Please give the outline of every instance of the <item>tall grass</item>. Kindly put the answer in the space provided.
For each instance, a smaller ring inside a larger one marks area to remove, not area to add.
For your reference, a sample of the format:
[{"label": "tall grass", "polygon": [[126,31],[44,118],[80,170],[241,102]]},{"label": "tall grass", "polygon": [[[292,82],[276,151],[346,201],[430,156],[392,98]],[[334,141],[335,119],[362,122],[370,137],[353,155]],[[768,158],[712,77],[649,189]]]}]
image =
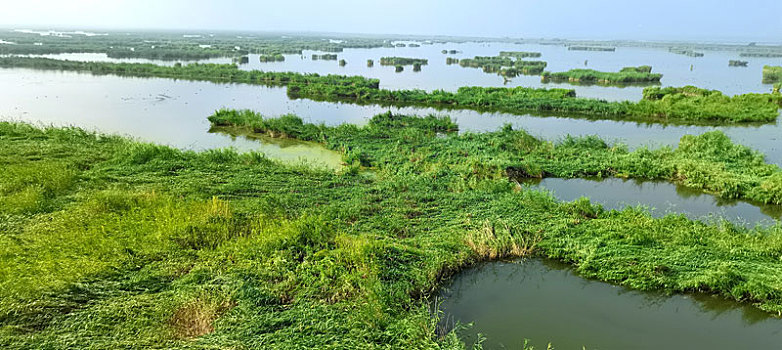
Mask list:
[{"label": "tall grass", "polygon": [[[731,142],[718,132],[683,139],[678,149],[628,151],[593,138],[569,138],[552,144],[508,127],[485,134],[456,134],[449,118],[385,114],[374,117],[364,126],[344,125],[332,127],[223,111],[213,123],[253,123],[277,130],[297,126],[289,135],[318,140],[333,149],[359,156],[372,171],[335,173],[271,162],[257,155],[227,151],[191,152],[67,128],[37,128],[24,124],[0,122],[0,161],[10,172],[1,172],[3,188],[0,197],[3,230],[0,234],[0,344],[7,348],[384,348],[463,349],[456,334],[438,335],[427,301],[446,277],[471,264],[489,259],[524,254],[553,257],[573,264],[580,274],[642,290],[701,291],[752,303],[769,312],[782,312],[779,278],[782,232],[779,227],[747,229],[726,224],[712,225],[673,215],[658,219],[639,209],[606,211],[584,199],[569,203],[558,202],[549,194],[517,187],[505,177],[508,166],[542,169],[545,173],[580,174],[616,169],[617,174],[687,174],[687,180],[701,174],[739,184],[755,179],[774,180],[778,170],[762,164],[760,156]],[[50,189],[45,205],[32,208],[6,200],[25,187]]]}]

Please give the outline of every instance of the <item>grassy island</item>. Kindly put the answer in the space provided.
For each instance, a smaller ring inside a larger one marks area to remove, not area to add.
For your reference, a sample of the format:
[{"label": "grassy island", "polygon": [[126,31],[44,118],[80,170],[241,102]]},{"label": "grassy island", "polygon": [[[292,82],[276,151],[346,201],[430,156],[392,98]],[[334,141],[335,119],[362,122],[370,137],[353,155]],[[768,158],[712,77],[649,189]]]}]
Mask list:
[{"label": "grassy island", "polygon": [[253,112],[222,110],[209,118],[213,125],[247,129],[262,134],[315,141],[342,154],[347,166],[341,173],[277,163],[258,154],[221,150],[192,152],[69,128],[40,128],[18,123],[0,122],[0,204],[0,344],[7,348],[77,347],[82,348],[378,348],[464,349],[455,332],[438,332],[439,314],[430,311],[431,300],[448,277],[477,262],[525,256],[549,257],[571,264],[579,275],[642,290],[707,293],[752,304],[775,315],[781,311],[782,232],[778,226],[749,229],[725,223],[704,223],[673,214],[656,219],[643,209],[606,210],[586,199],[561,203],[547,193],[519,186],[508,177],[595,175],[669,179],[729,197],[748,197],[778,204],[782,178],[777,167],[764,164],[761,155],[733,143],[719,132],[683,137],[678,148],[633,150],[592,137],[545,141],[510,127],[482,134],[458,134],[449,118],[378,114],[366,126],[344,125],[333,127],[309,124],[294,116],[267,119]]},{"label": "grassy island", "polygon": [[626,67],[617,72],[603,72],[590,69],[575,69],[565,72],[542,72],[542,82],[567,82],[581,84],[627,85],[628,84],[659,84],[663,74],[655,73],[651,73],[651,66],[641,66],[639,67]]}]

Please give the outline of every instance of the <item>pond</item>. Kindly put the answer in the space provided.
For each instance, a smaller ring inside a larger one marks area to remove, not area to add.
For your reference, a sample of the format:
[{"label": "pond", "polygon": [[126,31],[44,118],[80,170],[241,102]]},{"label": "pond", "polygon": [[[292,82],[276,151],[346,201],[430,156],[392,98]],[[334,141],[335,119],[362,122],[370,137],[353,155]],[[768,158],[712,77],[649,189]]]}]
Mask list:
[{"label": "pond", "polygon": [[441,293],[442,327],[449,330],[456,323],[473,323],[473,326],[460,333],[467,342],[475,342],[479,333],[487,338],[484,344],[484,349],[519,349],[525,338],[537,349],[545,349],[549,342],[557,349],[713,349],[777,349],[782,342],[782,321],[750,306],[707,295],[668,295],[635,291],[606,283],[584,279],[563,264],[548,260],[527,259],[514,262],[486,263],[459,273]]}]

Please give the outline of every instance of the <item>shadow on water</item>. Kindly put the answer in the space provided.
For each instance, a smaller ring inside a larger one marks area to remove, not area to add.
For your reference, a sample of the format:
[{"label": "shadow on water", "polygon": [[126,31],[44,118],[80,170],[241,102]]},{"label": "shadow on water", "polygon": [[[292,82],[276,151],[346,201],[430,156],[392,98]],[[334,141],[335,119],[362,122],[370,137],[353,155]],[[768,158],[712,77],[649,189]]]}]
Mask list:
[{"label": "shadow on water", "polygon": [[241,138],[256,142],[258,146],[253,151],[262,153],[268,158],[288,163],[301,163],[316,167],[323,167],[333,170],[338,170],[342,168],[343,164],[341,155],[337,152],[326,149],[321,145],[316,143],[284,138],[273,138],[266,136],[249,133],[242,133],[232,129],[217,127],[213,127],[209,129],[209,133],[221,134],[232,139]]},{"label": "shadow on water", "polygon": [[518,179],[521,184],[548,189],[560,200],[569,201],[588,196],[593,202],[602,204],[606,209],[622,209],[628,206],[641,206],[648,207],[652,215],[657,217],[672,213],[684,214],[689,218],[708,222],[720,219],[724,219],[740,225],[749,226],[760,224],[773,224],[782,218],[782,206],[735,199],[726,199],[695,189],[663,181],[611,178],[568,179],[552,178],[543,179]]},{"label": "shadow on water", "polygon": [[752,306],[709,295],[669,295],[651,292],[641,292],[579,277],[568,265],[555,261],[543,259],[525,259],[514,262],[497,262],[483,264],[466,270],[454,277],[440,293],[443,321],[440,326],[451,330],[455,323],[474,323],[458,333],[470,346],[481,334],[487,337],[484,347],[488,349],[503,348],[519,348],[525,338],[530,339],[533,346],[545,349],[549,341],[558,349],[659,349],[667,348],[686,349],[765,349],[778,348],[782,338],[782,321]]}]

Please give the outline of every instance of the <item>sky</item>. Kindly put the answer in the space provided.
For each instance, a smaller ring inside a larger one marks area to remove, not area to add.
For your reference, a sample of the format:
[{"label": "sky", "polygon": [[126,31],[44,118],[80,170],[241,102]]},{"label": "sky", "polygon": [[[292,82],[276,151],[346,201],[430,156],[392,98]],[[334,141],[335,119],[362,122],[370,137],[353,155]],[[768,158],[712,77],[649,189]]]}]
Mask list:
[{"label": "sky", "polygon": [[224,0],[3,0],[0,10],[0,27],[35,29],[146,29],[329,32],[383,34],[409,34],[502,37],[588,39],[691,40],[782,42],[782,0],[662,0],[648,1],[626,0],[339,0],[278,0],[274,1]]}]

